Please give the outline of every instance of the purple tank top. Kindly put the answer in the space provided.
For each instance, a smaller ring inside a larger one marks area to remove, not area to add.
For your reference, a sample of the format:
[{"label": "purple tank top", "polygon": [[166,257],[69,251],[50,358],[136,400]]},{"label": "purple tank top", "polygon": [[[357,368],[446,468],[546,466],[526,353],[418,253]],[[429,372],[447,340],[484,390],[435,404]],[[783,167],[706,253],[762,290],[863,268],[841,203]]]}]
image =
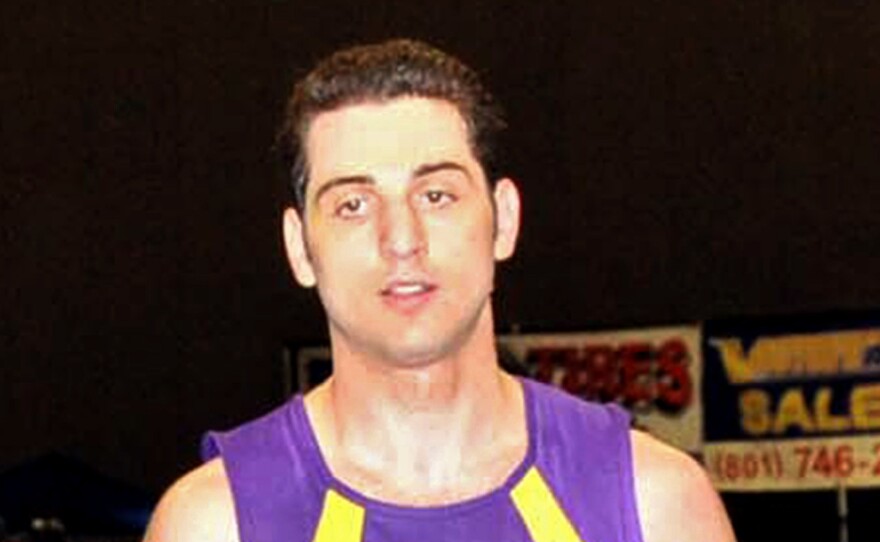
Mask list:
[{"label": "purple tank top", "polygon": [[201,446],[204,460],[222,456],[233,492],[241,542],[432,542],[447,541],[496,542],[643,542],[635,503],[628,416],[621,408],[584,402],[554,388],[523,379],[529,437],[527,456],[501,487],[485,495],[452,505],[436,507],[406,507],[379,502],[363,495],[333,477],[322,457],[300,395],[267,415],[226,433],[207,433]]}]

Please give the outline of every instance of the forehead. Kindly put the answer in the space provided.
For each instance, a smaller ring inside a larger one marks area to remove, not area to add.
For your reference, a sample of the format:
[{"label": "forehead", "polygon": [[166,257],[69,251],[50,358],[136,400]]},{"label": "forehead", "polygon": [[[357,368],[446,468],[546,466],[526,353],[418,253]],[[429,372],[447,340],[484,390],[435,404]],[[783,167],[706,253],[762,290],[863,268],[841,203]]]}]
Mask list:
[{"label": "forehead", "polygon": [[449,102],[436,99],[408,97],[379,103],[372,102],[344,106],[338,109],[320,114],[312,121],[306,140],[306,147],[312,184],[336,177],[357,174],[371,174],[382,171],[411,171],[421,165],[451,160],[469,168],[477,167],[470,145],[467,126],[455,106]]}]

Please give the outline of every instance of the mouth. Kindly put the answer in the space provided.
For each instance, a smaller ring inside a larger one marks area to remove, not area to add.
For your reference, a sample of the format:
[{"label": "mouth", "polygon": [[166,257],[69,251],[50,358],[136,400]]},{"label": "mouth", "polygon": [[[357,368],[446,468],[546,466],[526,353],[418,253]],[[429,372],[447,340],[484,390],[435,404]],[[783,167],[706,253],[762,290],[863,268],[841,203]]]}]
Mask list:
[{"label": "mouth", "polygon": [[411,280],[393,280],[381,290],[381,295],[387,297],[408,297],[422,295],[434,291],[437,286],[425,281]]},{"label": "mouth", "polygon": [[393,281],[381,291],[383,296],[402,296],[404,297],[422,294],[433,290],[437,287],[429,283],[421,281]]},{"label": "mouth", "polygon": [[431,283],[426,281],[416,280],[393,280],[386,285],[380,292],[381,296],[386,304],[398,311],[409,314],[415,312],[427,304],[433,296],[437,289],[437,285]]}]

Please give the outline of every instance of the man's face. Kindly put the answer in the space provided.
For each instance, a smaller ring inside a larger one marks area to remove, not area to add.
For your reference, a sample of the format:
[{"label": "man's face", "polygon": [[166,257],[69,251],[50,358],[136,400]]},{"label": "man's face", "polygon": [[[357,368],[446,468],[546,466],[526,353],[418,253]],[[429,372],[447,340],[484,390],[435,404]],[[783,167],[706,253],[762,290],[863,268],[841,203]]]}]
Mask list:
[{"label": "man's face", "polygon": [[[499,180],[494,193],[489,192],[484,174],[471,151],[466,126],[455,107],[446,101],[417,98],[404,98],[386,102],[347,106],[315,117],[305,143],[310,166],[305,217],[301,219],[291,208],[285,215],[285,237],[290,261],[298,281],[305,286],[316,285],[327,314],[334,346],[406,366],[425,363],[456,352],[472,335],[480,323],[491,327],[490,295],[493,285],[494,261],[512,255],[519,224],[519,197],[511,180]],[[493,217],[493,197],[497,211]]]},{"label": "man's face", "polygon": [[406,366],[429,362],[454,352],[469,339],[482,318],[491,326],[490,294],[493,287],[494,261],[512,255],[519,223],[519,197],[511,180],[501,180],[491,195],[482,170],[470,148],[466,126],[455,107],[446,101],[405,97],[388,102],[353,105],[318,115],[312,123],[305,143],[310,166],[304,221],[290,208],[285,215],[285,237],[290,261],[299,282],[305,286],[317,285],[329,322],[334,346]]}]

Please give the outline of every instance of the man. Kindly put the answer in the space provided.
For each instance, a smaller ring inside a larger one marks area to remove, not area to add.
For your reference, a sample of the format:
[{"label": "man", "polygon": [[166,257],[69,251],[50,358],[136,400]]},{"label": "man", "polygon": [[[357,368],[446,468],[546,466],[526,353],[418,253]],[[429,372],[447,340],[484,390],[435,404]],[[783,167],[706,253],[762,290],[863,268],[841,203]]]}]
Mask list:
[{"label": "man", "polygon": [[474,73],[455,59],[422,43],[400,40],[341,51],[320,64],[295,89],[280,140],[292,165],[297,205],[284,213],[283,232],[290,265],[299,284],[316,287],[327,315],[334,367],[330,380],[266,416],[228,433],[209,434],[204,446],[207,462],[178,481],[161,500],[147,534],[147,541],[333,541],[466,541],[603,542],[732,541],[733,535],[723,507],[700,467],[688,457],[628,427],[628,418],[620,409],[585,403],[546,386],[509,376],[498,368],[490,300],[495,263],[513,254],[520,222],[520,199],[513,181],[492,176],[493,141],[504,122]]}]

